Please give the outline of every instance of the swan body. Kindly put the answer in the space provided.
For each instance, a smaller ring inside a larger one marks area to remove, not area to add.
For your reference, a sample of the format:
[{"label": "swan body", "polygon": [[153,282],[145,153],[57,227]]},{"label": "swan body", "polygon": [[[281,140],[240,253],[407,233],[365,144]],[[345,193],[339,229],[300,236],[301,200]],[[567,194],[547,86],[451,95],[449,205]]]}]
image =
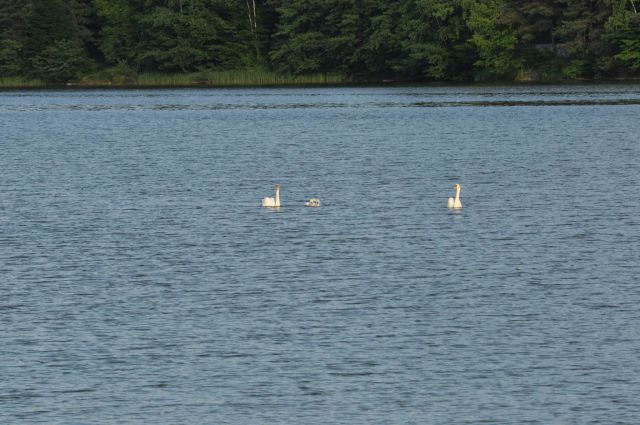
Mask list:
[{"label": "swan body", "polygon": [[262,199],[262,207],[266,207],[279,208],[280,206],[280,185],[276,183],[275,188],[275,198],[273,197],[266,197]]},{"label": "swan body", "polygon": [[275,207],[275,198],[271,197],[266,197],[262,199],[262,207]]},{"label": "swan body", "polygon": [[447,203],[448,208],[453,209],[461,209],[462,205],[460,200],[460,196],[461,188],[460,184],[456,184],[455,183],[454,188],[456,191],[455,198],[451,197],[448,198],[448,205]]},{"label": "swan body", "polygon": [[448,200],[447,207],[450,209],[454,208],[454,206],[455,202],[453,197],[449,197]]},{"label": "swan body", "polygon": [[312,198],[305,202],[305,206],[310,207],[320,207],[320,200],[317,198]]}]

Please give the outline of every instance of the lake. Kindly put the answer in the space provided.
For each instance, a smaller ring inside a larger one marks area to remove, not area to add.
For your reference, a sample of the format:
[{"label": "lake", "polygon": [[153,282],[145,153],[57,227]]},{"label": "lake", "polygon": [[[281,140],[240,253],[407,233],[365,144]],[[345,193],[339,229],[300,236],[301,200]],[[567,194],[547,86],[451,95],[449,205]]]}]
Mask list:
[{"label": "lake", "polygon": [[[640,142],[640,84],[600,85],[119,90],[0,91],[0,423],[83,424],[157,423],[168,424],[637,424],[640,419]],[[262,197],[273,196],[276,182],[282,185],[282,208],[260,208]],[[460,182],[463,210],[449,212],[446,201]],[[306,198],[321,198],[321,208],[304,208]]]}]

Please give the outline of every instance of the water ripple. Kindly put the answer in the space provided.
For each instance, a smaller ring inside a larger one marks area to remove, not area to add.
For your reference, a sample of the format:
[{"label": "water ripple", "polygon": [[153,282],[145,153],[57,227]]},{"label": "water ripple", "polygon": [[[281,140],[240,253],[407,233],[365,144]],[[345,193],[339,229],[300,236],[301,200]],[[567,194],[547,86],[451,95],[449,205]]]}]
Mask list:
[{"label": "water ripple", "polygon": [[[0,348],[0,423],[221,423],[316,424],[637,423],[640,383],[638,318],[640,261],[640,198],[632,194],[640,181],[639,85],[596,86],[394,87],[207,90],[98,90],[2,92],[0,106],[1,149],[0,154]],[[272,195],[274,182],[282,183],[283,208],[274,212],[260,208],[260,198]],[[450,214],[445,205],[454,183],[461,183],[464,209]],[[322,208],[304,208],[305,199],[320,197]]]}]

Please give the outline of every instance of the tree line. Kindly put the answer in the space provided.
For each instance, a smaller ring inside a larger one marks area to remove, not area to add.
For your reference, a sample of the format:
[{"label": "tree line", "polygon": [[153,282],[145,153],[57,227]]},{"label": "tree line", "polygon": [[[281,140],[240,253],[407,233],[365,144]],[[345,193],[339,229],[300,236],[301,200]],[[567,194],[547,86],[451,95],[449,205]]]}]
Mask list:
[{"label": "tree line", "polygon": [[350,81],[464,81],[501,79],[620,78],[636,76],[640,73],[640,0],[0,0],[0,77],[25,76],[51,82],[65,82],[93,73],[124,76],[145,72],[179,73],[260,67],[291,75],[310,73],[340,73]]}]

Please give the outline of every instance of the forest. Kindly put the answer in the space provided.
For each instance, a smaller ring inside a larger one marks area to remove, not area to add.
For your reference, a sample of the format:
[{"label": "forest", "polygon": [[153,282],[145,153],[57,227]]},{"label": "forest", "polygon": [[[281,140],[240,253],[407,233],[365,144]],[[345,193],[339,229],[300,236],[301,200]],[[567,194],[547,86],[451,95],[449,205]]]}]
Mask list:
[{"label": "forest", "polygon": [[335,82],[398,82],[549,81],[579,79],[631,79],[640,76],[640,0],[0,0],[0,82],[37,80],[49,84],[62,84],[67,82],[133,84],[144,75],[184,75],[188,83],[209,82],[209,76],[253,71],[268,75],[283,76],[283,81],[305,81],[297,77],[308,75],[331,75]]}]

